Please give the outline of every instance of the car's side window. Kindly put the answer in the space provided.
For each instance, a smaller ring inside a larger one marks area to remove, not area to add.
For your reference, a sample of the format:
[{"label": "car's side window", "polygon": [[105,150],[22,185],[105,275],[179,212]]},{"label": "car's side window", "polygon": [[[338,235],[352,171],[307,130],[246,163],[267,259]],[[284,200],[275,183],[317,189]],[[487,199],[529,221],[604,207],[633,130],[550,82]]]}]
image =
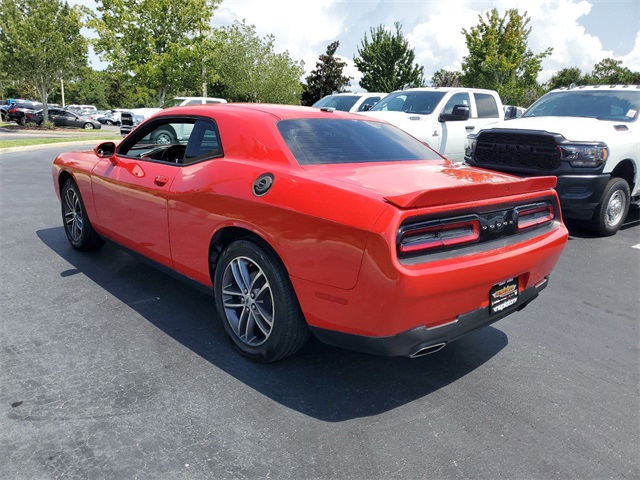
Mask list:
[{"label": "car's side window", "polygon": [[499,114],[497,104],[495,99],[493,95],[482,93],[474,93],[478,114],[478,118],[499,118]]},{"label": "car's side window", "polygon": [[118,153],[124,156],[135,157],[148,160],[166,162],[181,165],[189,164],[207,158],[222,156],[222,150],[219,140],[217,127],[212,120],[198,119],[194,118],[174,119],[160,119],[143,126],[132,134],[132,138],[122,145]]},{"label": "car's side window", "polygon": [[470,101],[469,94],[465,92],[461,92],[455,94],[448,100],[443,109],[442,113],[447,114],[452,114],[453,110],[456,105],[461,105],[470,106]]}]

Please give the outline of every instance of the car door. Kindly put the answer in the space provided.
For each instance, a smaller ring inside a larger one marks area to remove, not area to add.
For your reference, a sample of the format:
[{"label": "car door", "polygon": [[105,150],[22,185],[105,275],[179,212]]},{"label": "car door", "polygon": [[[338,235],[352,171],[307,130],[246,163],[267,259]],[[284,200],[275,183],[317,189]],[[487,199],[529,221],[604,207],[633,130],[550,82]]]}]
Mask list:
[{"label": "car door", "polygon": [[[185,152],[186,144],[179,142],[161,145],[153,144],[151,139],[159,129],[165,130],[176,128],[183,120],[172,118],[162,118],[142,126],[120,144],[114,157],[102,159],[93,170],[92,182],[93,196],[100,226],[110,238],[126,247],[168,267],[173,268],[170,249],[167,211],[170,187],[179,169]],[[191,119],[185,123],[194,124]]]},{"label": "car door", "polygon": [[[454,161],[462,162],[464,158],[464,146],[467,135],[474,132],[476,128],[475,123],[475,119],[470,118],[466,121],[456,120],[452,120],[441,122],[441,145],[445,145],[441,152],[444,156]],[[452,95],[447,101],[439,114],[452,114],[455,106],[465,106],[471,109],[469,92],[459,92]]]}]

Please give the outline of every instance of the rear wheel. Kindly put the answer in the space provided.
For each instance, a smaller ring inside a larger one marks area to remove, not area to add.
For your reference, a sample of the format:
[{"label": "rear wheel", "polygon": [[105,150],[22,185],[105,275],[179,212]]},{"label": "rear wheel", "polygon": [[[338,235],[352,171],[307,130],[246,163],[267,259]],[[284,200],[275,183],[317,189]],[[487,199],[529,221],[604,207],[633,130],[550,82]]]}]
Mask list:
[{"label": "rear wheel", "polygon": [[18,119],[18,124],[22,126],[25,126],[26,124],[26,116],[23,115],[23,116]]},{"label": "rear wheel", "polygon": [[93,124],[89,122],[87,122],[83,124],[83,129],[87,129],[88,130],[93,129],[95,128]]},{"label": "rear wheel", "polygon": [[628,213],[630,202],[630,189],[628,184],[624,179],[615,177],[609,180],[606,186],[599,204],[594,213],[591,223],[591,225],[595,232],[603,236],[610,236],[615,234],[621,227]]},{"label": "rear wheel", "polygon": [[61,198],[62,218],[67,238],[71,245],[78,250],[90,251],[99,249],[104,243],[103,239],[94,231],[87,215],[85,207],[78,188],[74,180],[70,178],[65,181],[61,191]]},{"label": "rear wheel", "polygon": [[217,263],[214,276],[214,285],[216,306],[226,332],[238,350],[244,355],[256,361],[267,363],[282,359],[293,354],[302,348],[308,339],[310,333],[287,273],[281,262],[273,253],[251,241],[241,239],[231,244],[222,252]]}]

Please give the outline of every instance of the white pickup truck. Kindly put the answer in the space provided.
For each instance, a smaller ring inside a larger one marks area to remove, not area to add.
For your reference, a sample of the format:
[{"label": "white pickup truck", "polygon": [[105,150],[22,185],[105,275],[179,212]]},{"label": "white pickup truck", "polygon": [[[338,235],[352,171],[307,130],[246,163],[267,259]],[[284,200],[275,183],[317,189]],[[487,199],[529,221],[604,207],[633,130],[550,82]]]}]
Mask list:
[{"label": "white pickup truck", "polygon": [[628,212],[630,201],[637,200],[640,193],[638,179],[640,164],[640,133],[638,129],[638,119],[640,108],[640,85],[627,86],[593,86],[554,90],[539,99],[519,118],[485,128],[468,137],[464,161],[471,165],[523,176],[553,175],[557,177],[557,189],[564,217],[588,221],[595,233],[605,236],[615,234],[623,224]]},{"label": "white pickup truck", "polygon": [[394,92],[386,96],[369,111],[360,114],[380,118],[404,130],[453,161],[463,161],[465,140],[468,134],[476,132],[486,125],[504,120],[504,109],[498,93],[491,90],[445,87],[424,87],[422,88],[412,88]]}]

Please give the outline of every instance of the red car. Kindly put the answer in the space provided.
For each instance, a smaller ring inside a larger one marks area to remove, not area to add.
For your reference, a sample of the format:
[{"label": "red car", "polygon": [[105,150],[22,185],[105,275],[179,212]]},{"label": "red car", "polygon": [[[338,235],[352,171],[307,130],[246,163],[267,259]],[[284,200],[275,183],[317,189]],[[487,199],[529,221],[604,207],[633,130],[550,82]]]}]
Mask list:
[{"label": "red car", "polygon": [[569,237],[561,218],[554,177],[520,178],[452,163],[406,133],[382,121],[342,112],[301,107],[252,104],[225,104],[167,108],[141,124],[118,145],[106,141],[92,151],[60,154],[53,163],[53,182],[61,201],[64,230],[73,248],[93,251],[109,240],[213,289],[219,317],[235,346],[247,357],[267,363],[298,352],[312,333],[323,342],[369,353],[415,357],[436,351],[465,334],[523,308],[544,289]]}]

